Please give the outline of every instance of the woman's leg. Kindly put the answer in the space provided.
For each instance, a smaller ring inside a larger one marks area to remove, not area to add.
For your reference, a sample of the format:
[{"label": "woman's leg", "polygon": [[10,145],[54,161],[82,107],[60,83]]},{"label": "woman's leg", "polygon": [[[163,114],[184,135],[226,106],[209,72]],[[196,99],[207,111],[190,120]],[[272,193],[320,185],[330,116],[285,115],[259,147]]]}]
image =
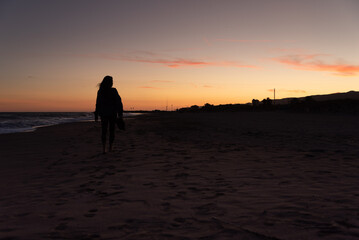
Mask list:
[{"label": "woman's leg", "polygon": [[103,148],[103,153],[105,153],[106,142],[106,138],[108,125],[109,119],[105,117],[101,117],[101,119],[102,133],[101,137]]},{"label": "woman's leg", "polygon": [[114,117],[109,119],[109,151],[112,151],[112,148],[115,136],[115,129],[116,117]]}]

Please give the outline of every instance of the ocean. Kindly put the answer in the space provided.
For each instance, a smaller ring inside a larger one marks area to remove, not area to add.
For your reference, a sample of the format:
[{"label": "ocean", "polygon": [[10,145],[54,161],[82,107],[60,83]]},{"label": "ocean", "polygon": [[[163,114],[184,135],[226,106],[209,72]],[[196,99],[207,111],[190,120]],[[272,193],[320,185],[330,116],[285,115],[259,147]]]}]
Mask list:
[{"label": "ocean", "polygon": [[[0,134],[12,133],[19,132],[29,132],[34,130],[39,127],[55,125],[63,123],[77,122],[86,121],[94,121],[94,114],[90,112],[0,112]],[[124,113],[124,117],[136,115],[135,113]]]}]

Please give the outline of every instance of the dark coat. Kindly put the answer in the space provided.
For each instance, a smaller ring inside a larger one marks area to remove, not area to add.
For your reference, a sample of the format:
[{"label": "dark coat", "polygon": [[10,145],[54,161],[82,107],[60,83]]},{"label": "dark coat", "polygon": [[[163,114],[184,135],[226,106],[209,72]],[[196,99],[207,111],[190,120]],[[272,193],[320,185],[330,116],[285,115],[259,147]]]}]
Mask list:
[{"label": "dark coat", "polygon": [[102,117],[116,117],[117,115],[122,118],[123,112],[123,107],[121,99],[116,89],[117,88],[109,88],[111,89],[102,90],[98,90],[96,102],[96,106],[95,115],[98,115]]}]

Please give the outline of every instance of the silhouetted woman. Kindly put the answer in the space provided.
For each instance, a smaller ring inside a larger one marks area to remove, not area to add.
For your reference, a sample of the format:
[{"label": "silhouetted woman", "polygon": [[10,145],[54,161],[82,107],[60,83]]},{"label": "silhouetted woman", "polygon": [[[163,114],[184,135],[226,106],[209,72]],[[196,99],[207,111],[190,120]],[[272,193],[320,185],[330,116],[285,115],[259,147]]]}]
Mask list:
[{"label": "silhouetted woman", "polygon": [[105,76],[102,82],[100,83],[99,88],[97,95],[95,115],[95,120],[97,121],[99,115],[101,119],[102,133],[101,137],[103,148],[103,153],[105,153],[106,145],[106,140],[107,130],[109,127],[109,151],[113,151],[112,150],[115,134],[115,125],[117,117],[122,118],[123,114],[123,107],[121,99],[116,89],[117,88],[112,88],[113,84],[113,78],[110,76]]}]

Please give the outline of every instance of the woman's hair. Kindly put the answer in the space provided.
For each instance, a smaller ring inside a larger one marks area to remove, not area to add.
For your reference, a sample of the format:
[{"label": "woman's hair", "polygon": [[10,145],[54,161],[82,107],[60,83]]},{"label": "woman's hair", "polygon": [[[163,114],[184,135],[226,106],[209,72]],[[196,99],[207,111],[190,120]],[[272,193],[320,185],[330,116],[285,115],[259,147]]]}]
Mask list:
[{"label": "woman's hair", "polygon": [[105,76],[101,83],[99,84],[99,88],[100,90],[104,90],[112,88],[113,84],[113,78],[110,76]]}]

